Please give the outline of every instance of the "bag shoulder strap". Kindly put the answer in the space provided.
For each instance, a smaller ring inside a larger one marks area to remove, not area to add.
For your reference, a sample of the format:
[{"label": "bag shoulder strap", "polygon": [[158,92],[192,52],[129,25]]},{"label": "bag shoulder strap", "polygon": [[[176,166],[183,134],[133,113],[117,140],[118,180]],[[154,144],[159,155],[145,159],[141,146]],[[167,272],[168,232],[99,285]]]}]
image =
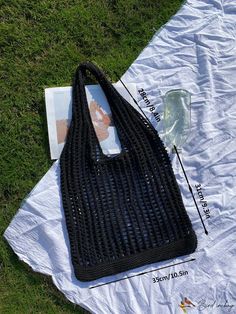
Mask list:
[{"label": "bag shoulder strap", "polygon": [[140,132],[149,131],[152,135],[156,132],[152,125],[119,94],[110,81],[108,81],[105,75],[96,65],[91,62],[83,62],[77,68],[74,79],[72,93],[72,119],[77,126],[80,122],[83,126],[88,128],[88,135],[90,139],[90,145],[91,149],[96,150],[98,149],[100,154],[104,159],[108,159],[109,157],[103,153],[94,129],[87,100],[85,88],[85,80],[87,75],[87,71],[92,74],[100,85],[108,101],[111,111],[114,124],[121,144],[122,150],[119,156],[125,153],[125,146],[129,140],[129,147],[136,144],[131,140],[137,138],[137,125],[140,129]]}]

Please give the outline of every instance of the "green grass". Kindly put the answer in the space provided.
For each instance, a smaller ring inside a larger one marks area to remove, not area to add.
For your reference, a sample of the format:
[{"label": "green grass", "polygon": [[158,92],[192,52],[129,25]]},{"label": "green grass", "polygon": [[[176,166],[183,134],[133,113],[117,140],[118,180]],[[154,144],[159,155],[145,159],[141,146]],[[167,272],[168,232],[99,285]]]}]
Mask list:
[{"label": "green grass", "polygon": [[62,1],[56,0],[10,0],[0,1],[0,17],[1,21],[0,32],[0,129],[0,250],[0,313],[17,313],[21,314],[36,313],[82,313],[82,309],[70,303],[53,285],[50,278],[33,272],[28,266],[19,260],[1,236],[16,212],[21,202],[52,164],[49,155],[44,99],[44,87],[70,85],[72,76],[79,62],[86,60],[94,61],[104,69],[112,80],[117,81],[113,71],[123,74],[159,28],[177,11],[183,0],[149,0],[145,1],[125,0],[88,0],[80,1],[66,0]]}]

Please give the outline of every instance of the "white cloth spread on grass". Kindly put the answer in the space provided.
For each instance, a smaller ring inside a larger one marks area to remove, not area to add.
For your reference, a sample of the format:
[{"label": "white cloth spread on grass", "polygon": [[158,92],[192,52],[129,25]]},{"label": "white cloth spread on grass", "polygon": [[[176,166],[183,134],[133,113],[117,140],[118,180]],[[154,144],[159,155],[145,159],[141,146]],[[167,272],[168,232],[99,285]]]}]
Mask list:
[{"label": "white cloth spread on grass", "polygon": [[[173,167],[182,192],[184,202],[198,238],[198,247],[196,252],[190,255],[148,265],[116,275],[85,283],[76,280],[71,266],[68,239],[59,186],[60,180],[59,162],[55,163],[30,194],[20,208],[4,235],[16,254],[36,271],[52,276],[53,282],[65,295],[69,300],[86,308],[93,313],[146,313],[166,314],[171,313],[184,313],[180,306],[180,302],[186,296],[195,306],[185,303],[188,313],[236,313],[236,265],[235,261],[236,245],[236,91],[236,4],[234,0],[188,0],[177,13],[152,39],[121,79],[127,83],[136,83],[139,90],[144,89],[151,104],[155,105],[155,112],[162,114],[163,110],[162,97],[168,90],[180,88],[188,90],[192,95],[192,127],[191,134],[182,151],[183,163],[197,200],[209,234],[205,234],[176,156],[173,157]],[[105,285],[92,289],[90,287],[190,259],[196,260]],[[206,219],[194,184],[201,184],[204,198],[207,202],[211,217]],[[149,108],[145,112],[158,130],[162,132],[162,122],[157,123]],[[186,272],[181,277],[168,279],[168,274],[181,271]],[[139,94],[139,104],[145,108],[145,102]],[[154,283],[153,277],[163,278],[158,282]]]}]

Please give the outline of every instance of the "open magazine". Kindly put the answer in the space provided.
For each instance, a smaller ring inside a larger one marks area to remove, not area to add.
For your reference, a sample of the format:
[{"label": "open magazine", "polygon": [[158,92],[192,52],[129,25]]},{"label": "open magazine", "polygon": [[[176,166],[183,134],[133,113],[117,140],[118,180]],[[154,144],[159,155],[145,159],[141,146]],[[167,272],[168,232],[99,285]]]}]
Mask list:
[{"label": "open magazine", "polygon": [[[70,123],[72,114],[71,97],[72,88],[70,86],[66,87],[45,88],[45,94],[46,108],[50,151],[51,159],[57,159],[59,158],[63,148]],[[104,154],[110,155],[117,154],[121,151],[121,147],[117,132],[113,122],[110,108],[105,95],[100,85],[88,85],[85,87],[89,109],[95,131]],[[113,84],[119,93],[133,106],[138,110],[139,110],[127,91],[119,81],[118,83]],[[132,96],[136,98],[137,93],[135,84],[127,84],[126,86]]]}]

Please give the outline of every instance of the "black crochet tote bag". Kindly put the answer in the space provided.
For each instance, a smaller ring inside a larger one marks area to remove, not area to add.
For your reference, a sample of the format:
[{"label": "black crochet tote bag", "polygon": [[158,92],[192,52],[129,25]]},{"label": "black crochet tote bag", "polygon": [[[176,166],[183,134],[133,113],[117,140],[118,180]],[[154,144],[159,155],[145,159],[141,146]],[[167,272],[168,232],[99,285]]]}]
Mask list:
[{"label": "black crochet tote bag", "polygon": [[[75,74],[72,92],[72,119],[67,138],[60,160],[62,198],[70,244],[72,262],[77,279],[87,281],[114,274],[147,264],[176,257],[194,252],[197,245],[197,239],[190,220],[186,212],[167,151],[153,126],[118,93],[99,68],[89,61],[80,64]],[[104,91],[111,109],[113,121],[121,144],[121,153],[109,156],[103,153],[92,122],[88,106],[85,90],[85,79],[88,71],[94,76]]]}]

